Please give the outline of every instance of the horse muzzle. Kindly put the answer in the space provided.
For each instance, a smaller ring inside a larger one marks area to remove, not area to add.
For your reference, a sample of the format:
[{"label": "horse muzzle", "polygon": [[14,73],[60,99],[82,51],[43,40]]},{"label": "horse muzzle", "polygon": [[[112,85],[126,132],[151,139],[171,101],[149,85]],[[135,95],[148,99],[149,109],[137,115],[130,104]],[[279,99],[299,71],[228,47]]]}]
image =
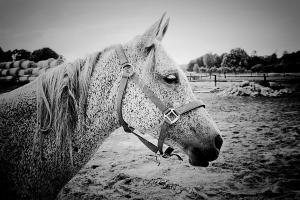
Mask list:
[{"label": "horse muzzle", "polygon": [[209,147],[198,147],[194,145],[191,146],[187,148],[187,153],[189,157],[189,163],[194,166],[208,167],[210,161],[216,160],[218,158],[221,147],[223,143],[223,141],[220,135],[217,135],[214,140],[214,145],[212,145]]}]

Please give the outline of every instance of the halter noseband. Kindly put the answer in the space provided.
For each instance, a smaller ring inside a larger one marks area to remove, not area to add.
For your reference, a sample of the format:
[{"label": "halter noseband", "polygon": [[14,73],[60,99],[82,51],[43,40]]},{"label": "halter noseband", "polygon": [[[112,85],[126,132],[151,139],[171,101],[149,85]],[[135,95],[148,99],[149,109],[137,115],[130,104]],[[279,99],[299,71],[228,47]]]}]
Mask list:
[{"label": "halter noseband", "polygon": [[[117,98],[117,111],[120,125],[122,125],[125,132],[130,132],[137,136],[152,152],[156,153],[160,153],[165,158],[174,155],[178,156],[178,158],[182,160],[177,154],[172,154],[173,148],[169,146],[164,153],[163,150],[163,146],[165,138],[168,137],[167,132],[167,128],[178,121],[181,115],[197,108],[204,107],[205,109],[205,105],[200,101],[193,101],[180,107],[176,108],[170,108],[166,107],[164,103],[155,95],[153,91],[139,80],[138,76],[134,73],[133,69],[126,56],[124,50],[120,44],[115,49],[123,69],[122,76],[119,87]],[[131,77],[135,84],[139,86],[146,96],[151,99],[151,100],[162,112],[164,116],[164,121],[161,127],[160,133],[157,146],[153,144],[144,138],[131,127],[124,121],[122,113],[122,101],[127,85],[128,81]]]}]

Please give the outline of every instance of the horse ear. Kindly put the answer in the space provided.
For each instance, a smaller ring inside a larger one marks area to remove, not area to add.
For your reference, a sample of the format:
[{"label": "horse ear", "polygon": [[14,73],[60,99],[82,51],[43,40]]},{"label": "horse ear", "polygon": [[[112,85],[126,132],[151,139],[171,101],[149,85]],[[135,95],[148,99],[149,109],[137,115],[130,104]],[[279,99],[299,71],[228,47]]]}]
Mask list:
[{"label": "horse ear", "polygon": [[168,28],[169,23],[170,19],[171,18],[168,18],[165,23],[162,27],[160,32],[159,33],[157,37],[157,40],[161,41],[165,34]]},{"label": "horse ear", "polygon": [[152,25],[143,35],[144,38],[147,39],[146,46],[151,46],[155,38],[156,39],[160,41],[161,41],[167,29],[169,21],[169,17],[166,22],[162,27],[162,23],[165,17],[166,13],[164,13],[161,18]]}]

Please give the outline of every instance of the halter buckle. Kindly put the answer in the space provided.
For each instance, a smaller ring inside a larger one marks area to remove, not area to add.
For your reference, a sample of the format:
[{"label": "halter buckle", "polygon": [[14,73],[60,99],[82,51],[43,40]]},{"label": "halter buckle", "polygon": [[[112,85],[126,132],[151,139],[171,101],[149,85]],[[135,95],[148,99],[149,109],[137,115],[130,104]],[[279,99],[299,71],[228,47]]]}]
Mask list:
[{"label": "halter buckle", "polygon": [[130,78],[134,73],[132,65],[128,63],[126,63],[122,66],[123,70],[122,78]]},{"label": "halter buckle", "polygon": [[172,124],[173,124],[178,121],[178,120],[180,116],[175,110],[176,109],[170,108],[164,113],[164,118],[167,123],[171,125]]}]

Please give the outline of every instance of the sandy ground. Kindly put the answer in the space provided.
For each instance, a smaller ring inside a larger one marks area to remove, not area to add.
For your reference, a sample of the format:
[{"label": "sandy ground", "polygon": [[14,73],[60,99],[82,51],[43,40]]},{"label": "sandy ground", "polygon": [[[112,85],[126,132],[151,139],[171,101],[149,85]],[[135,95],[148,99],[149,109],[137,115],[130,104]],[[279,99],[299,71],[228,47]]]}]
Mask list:
[{"label": "sandy ground", "polygon": [[207,168],[190,166],[187,157],[181,152],[177,152],[182,156],[184,161],[180,161],[174,157],[161,160],[159,167],[154,156],[134,135],[127,134],[120,129],[116,130],[102,145],[92,159],[62,190],[58,199],[69,199],[151,199],[300,199],[300,94],[287,97],[268,98],[264,97],[223,97],[208,93],[200,93],[196,95],[206,103],[206,107],[220,128],[224,141],[219,159],[213,162]]}]

